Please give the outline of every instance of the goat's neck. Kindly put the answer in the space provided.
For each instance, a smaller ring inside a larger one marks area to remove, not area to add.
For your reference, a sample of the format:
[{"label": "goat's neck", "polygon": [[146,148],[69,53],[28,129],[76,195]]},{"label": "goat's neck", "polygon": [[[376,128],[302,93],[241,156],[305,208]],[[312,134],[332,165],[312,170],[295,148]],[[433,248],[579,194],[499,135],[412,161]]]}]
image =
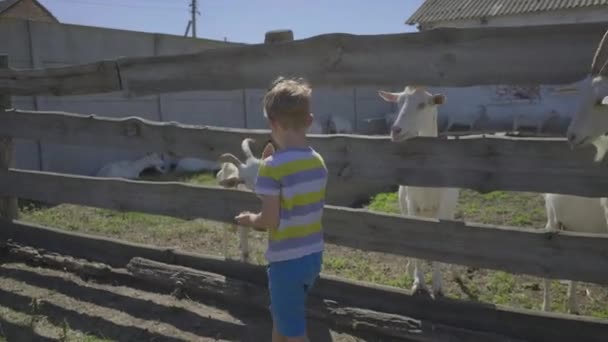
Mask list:
[{"label": "goat's neck", "polygon": [[433,108],[422,114],[422,115],[426,120],[422,123],[420,128],[417,134],[422,137],[438,137],[438,128],[437,121],[438,113],[436,108]]}]

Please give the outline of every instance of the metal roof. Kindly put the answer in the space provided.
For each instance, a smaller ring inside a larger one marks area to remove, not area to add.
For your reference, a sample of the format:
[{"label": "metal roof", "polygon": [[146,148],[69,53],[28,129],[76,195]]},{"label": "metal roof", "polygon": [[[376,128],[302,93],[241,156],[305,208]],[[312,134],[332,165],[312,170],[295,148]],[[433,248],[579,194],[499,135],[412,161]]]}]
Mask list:
[{"label": "metal roof", "polygon": [[608,0],[426,0],[410,18],[405,22],[408,24],[427,23],[431,22],[478,18],[530,13],[597,6],[608,6]]}]

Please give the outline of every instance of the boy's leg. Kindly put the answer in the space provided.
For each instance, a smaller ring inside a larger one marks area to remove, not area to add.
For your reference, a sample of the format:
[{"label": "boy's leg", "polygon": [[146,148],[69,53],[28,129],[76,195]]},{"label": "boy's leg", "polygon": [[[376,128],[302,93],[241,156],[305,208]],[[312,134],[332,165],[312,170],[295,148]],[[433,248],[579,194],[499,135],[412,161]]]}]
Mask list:
[{"label": "boy's leg", "polygon": [[277,329],[277,324],[275,323],[273,323],[272,342],[288,342],[288,341],[287,337],[280,334]]},{"label": "boy's leg", "polygon": [[[305,306],[307,294],[307,290],[312,284],[318,275],[320,268],[320,256],[314,255],[310,255],[302,258],[281,262],[271,263],[268,270],[269,286],[271,305],[271,309],[275,328],[273,334],[273,340],[276,333],[277,341],[291,341],[296,342],[303,341],[307,341],[306,334],[306,311]],[[286,337],[288,340],[282,340],[281,337]]]}]

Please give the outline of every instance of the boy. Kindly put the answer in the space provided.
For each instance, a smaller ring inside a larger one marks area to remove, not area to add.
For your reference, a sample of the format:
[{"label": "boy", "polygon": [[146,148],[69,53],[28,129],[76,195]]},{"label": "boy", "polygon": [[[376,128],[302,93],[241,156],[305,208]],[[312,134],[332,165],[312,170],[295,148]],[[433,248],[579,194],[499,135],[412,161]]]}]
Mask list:
[{"label": "boy", "polygon": [[280,77],[271,86],[264,98],[264,111],[271,128],[273,141],[278,145],[278,151],[265,149],[254,191],[262,200],[262,209],[260,213],[243,212],[236,217],[237,224],[270,231],[266,258],[269,263],[268,272],[271,309],[274,325],[272,342],[291,341],[307,341],[306,332],[305,303],[308,290],[320,273],[324,246],[322,227],[321,223],[327,178],[327,169],[321,156],[308,145],[306,133],[312,123],[313,117],[310,111],[311,88],[301,80],[285,79]]}]

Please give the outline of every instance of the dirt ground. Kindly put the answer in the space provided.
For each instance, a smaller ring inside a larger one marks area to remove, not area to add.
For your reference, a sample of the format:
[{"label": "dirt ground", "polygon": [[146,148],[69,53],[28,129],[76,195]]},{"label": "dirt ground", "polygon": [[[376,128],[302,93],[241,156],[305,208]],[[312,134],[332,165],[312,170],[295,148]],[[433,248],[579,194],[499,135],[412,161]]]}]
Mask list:
[{"label": "dirt ground", "polygon": [[[132,287],[121,284],[104,284],[84,280],[74,274],[43,268],[33,267],[20,263],[5,260],[0,266],[0,340],[13,341],[221,341],[270,341],[271,323],[268,312],[220,304],[212,298],[203,301],[176,298],[170,295]],[[312,341],[338,341],[345,342],[371,340],[334,331],[321,322],[310,321],[309,332]]]}]

